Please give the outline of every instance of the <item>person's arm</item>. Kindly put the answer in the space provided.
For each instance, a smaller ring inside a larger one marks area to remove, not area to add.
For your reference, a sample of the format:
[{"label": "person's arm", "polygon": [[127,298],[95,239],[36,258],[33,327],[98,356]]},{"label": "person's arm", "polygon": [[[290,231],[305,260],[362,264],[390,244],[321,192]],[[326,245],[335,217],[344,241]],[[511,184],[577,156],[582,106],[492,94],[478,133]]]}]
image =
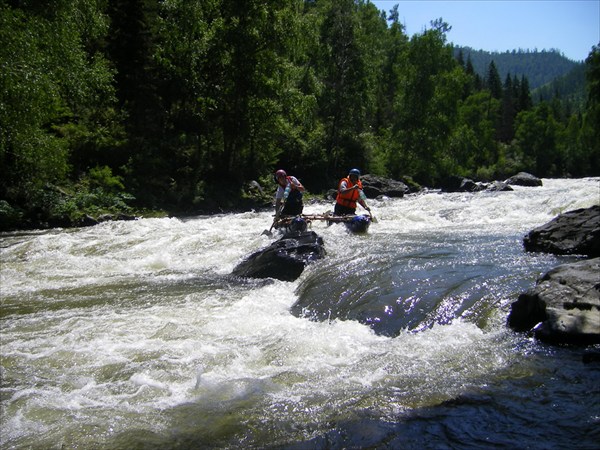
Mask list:
[{"label": "person's arm", "polygon": [[297,178],[293,177],[291,177],[291,179],[294,184],[294,185],[300,192],[304,192],[305,191],[305,187],[302,184]]},{"label": "person's arm", "polygon": [[366,196],[362,190],[360,190],[359,199],[358,201],[361,206],[370,213],[371,210],[370,209],[366,202]]},{"label": "person's arm", "polygon": [[339,192],[342,194],[353,190],[358,189],[358,185],[354,185],[353,187],[349,188],[347,188],[347,183],[346,181],[342,181],[340,185]]},{"label": "person's arm", "polygon": [[283,203],[284,203],[287,196],[284,191],[283,187],[279,186],[278,187],[275,198],[275,220],[278,220],[280,213],[283,208]]}]

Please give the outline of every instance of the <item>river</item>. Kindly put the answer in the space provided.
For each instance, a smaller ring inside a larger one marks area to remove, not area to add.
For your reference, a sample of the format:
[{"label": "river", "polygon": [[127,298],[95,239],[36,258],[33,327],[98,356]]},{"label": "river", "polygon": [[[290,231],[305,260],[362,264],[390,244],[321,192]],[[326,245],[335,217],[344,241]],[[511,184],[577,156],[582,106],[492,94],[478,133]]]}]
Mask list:
[{"label": "river", "polygon": [[[366,235],[348,235],[342,225],[311,224],[324,241],[328,256],[310,265],[296,282],[236,279],[229,274],[243,258],[276,239],[260,233],[271,225],[272,212],[252,212],[179,219],[171,218],[108,222],[90,228],[1,233],[1,330],[0,448],[56,449],[275,448],[283,449],[412,448],[598,448],[600,441],[600,365],[582,363],[583,349],[546,346],[505,327],[510,304],[546,270],[578,258],[523,252],[522,238],[530,230],[551,220],[559,213],[600,203],[600,178],[543,180],[543,187],[515,187],[513,192],[465,194],[429,191],[400,198],[369,201],[377,221]],[[331,207],[326,203],[307,204],[305,214],[320,214]]]}]

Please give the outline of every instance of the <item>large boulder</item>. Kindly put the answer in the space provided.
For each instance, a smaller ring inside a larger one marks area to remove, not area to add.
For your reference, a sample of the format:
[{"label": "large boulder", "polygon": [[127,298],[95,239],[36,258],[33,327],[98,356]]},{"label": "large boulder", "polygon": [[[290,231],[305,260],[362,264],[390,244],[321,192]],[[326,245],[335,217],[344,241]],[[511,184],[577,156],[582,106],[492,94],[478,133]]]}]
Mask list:
[{"label": "large boulder", "polygon": [[525,237],[523,241],[525,249],[532,252],[545,252],[560,255],[585,255],[591,257],[600,257],[600,206],[596,205],[586,209],[579,209],[561,214],[550,222],[531,231]]},{"label": "large boulder", "polygon": [[517,301],[512,304],[507,324],[516,331],[532,331],[535,338],[547,343],[556,344],[591,345],[600,344],[600,257],[574,263],[561,265],[551,270],[538,280],[534,288],[520,295]]},{"label": "large boulder", "polygon": [[515,185],[533,187],[543,186],[542,180],[535,176],[531,174],[525,172],[521,172],[507,179],[505,182],[510,185]]},{"label": "large boulder", "polygon": [[296,231],[287,233],[281,238],[265,248],[255,252],[235,267],[232,273],[235,276],[255,278],[273,278],[285,281],[293,281],[299,277],[308,263],[324,257],[325,251],[322,238],[312,231]]},{"label": "large boulder", "polygon": [[367,198],[376,198],[380,196],[385,196],[393,198],[400,198],[409,192],[409,186],[400,181],[373,175],[367,174],[362,176],[361,177],[361,182],[363,186],[363,190]]}]

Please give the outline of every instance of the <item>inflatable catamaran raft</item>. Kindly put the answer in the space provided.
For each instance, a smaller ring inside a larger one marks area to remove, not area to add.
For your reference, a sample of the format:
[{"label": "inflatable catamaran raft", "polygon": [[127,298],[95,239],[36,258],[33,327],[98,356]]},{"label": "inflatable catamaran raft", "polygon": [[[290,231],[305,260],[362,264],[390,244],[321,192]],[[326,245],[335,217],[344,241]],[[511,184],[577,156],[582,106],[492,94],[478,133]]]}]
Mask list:
[{"label": "inflatable catamaran raft", "polygon": [[321,215],[303,215],[284,217],[274,222],[274,228],[279,229],[284,229],[287,231],[305,231],[312,221],[325,221],[328,226],[337,223],[343,223],[351,233],[365,233],[367,232],[372,221],[372,218],[368,215],[355,215],[337,216],[329,214],[323,214]]}]

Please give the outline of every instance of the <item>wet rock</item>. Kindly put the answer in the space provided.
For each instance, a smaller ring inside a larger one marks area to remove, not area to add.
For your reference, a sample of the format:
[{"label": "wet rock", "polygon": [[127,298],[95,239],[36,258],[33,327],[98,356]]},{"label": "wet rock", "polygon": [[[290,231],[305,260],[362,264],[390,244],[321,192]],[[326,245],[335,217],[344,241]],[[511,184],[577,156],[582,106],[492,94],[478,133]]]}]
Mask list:
[{"label": "wet rock", "polygon": [[600,343],[600,257],[569,264],[565,264],[552,269],[539,279],[534,288],[520,295],[517,301],[512,304],[507,324],[516,331],[532,331],[535,338],[550,344],[594,345]]},{"label": "wet rock", "polygon": [[514,185],[534,187],[541,186],[543,185],[542,180],[535,176],[531,174],[525,172],[521,172],[504,181],[510,185]]},{"label": "wet rock", "polygon": [[293,281],[301,275],[306,265],[325,256],[325,251],[322,238],[312,231],[298,231],[287,233],[269,246],[254,253],[235,267],[232,273],[235,276],[255,278],[273,278],[285,281]]},{"label": "wet rock", "polygon": [[392,198],[402,198],[405,194],[409,192],[409,186],[400,181],[373,175],[367,174],[361,177],[361,181],[363,186],[363,190],[367,198],[376,198],[380,196],[384,196]]},{"label": "wet rock", "polygon": [[514,191],[514,189],[509,185],[505,182],[499,181],[495,181],[490,184],[487,185],[485,190],[491,192],[497,192]]},{"label": "wet rock", "polygon": [[439,184],[439,188],[444,192],[478,192],[486,189],[488,187],[486,185],[481,183],[477,183],[470,179],[458,176],[450,176],[445,179]]},{"label": "wet rock", "polygon": [[78,221],[77,226],[84,227],[93,226],[98,224],[99,222],[98,220],[88,215],[85,215]]},{"label": "wet rock", "polygon": [[545,252],[560,255],[585,255],[591,257],[600,257],[600,206],[596,205],[590,208],[571,211],[560,215],[548,223],[529,232],[523,241],[526,250],[532,252]]}]

